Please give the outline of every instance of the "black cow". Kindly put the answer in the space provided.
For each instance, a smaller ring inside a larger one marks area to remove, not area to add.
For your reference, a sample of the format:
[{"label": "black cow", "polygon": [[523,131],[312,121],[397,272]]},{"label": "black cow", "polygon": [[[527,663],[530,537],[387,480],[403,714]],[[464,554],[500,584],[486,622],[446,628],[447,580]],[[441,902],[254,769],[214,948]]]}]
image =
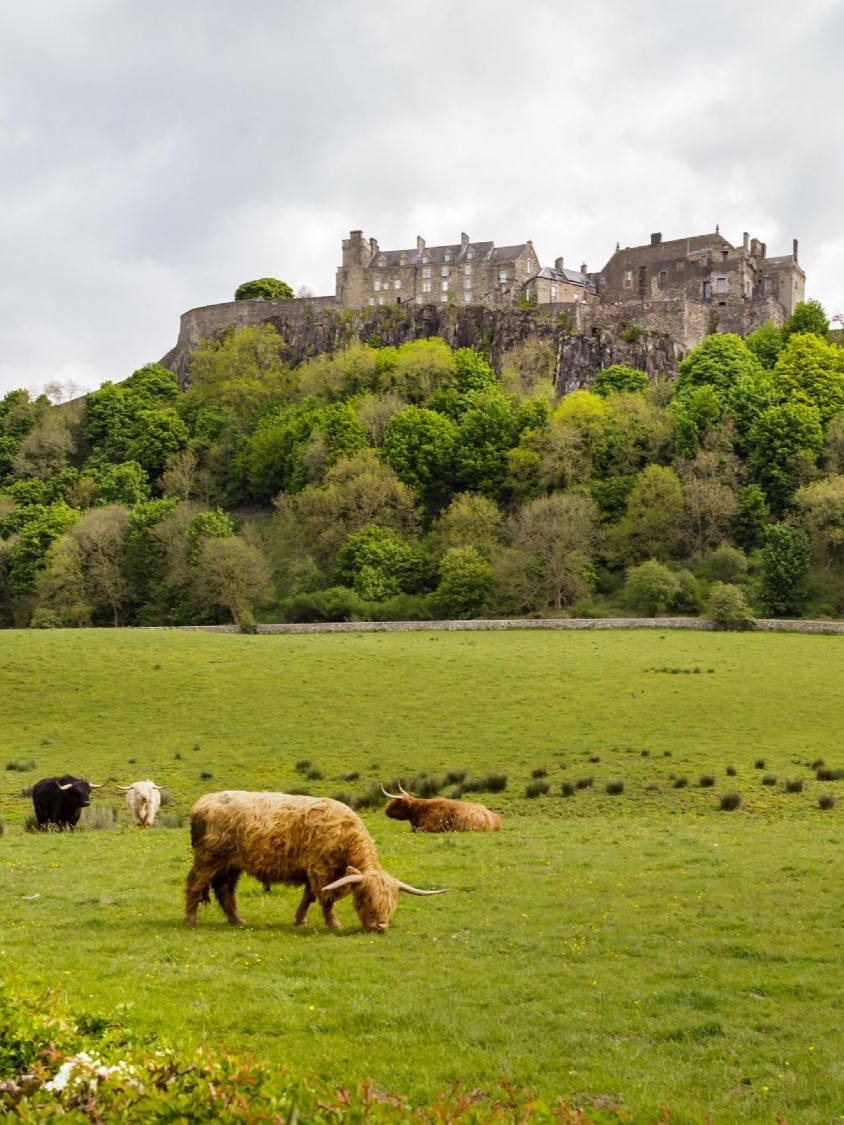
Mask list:
[{"label": "black cow", "polygon": [[105,783],[97,785],[71,775],[41,779],[33,786],[32,795],[38,830],[45,830],[53,826],[61,832],[65,828],[74,829],[80,818],[82,808],[90,806],[90,790],[102,787]]}]

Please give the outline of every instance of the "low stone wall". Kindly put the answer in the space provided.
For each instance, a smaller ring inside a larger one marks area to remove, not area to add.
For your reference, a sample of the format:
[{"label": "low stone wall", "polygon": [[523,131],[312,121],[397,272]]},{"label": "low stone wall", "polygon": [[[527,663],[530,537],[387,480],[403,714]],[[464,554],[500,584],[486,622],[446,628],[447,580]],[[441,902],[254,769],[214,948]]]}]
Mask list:
[{"label": "low stone wall", "polygon": [[[534,629],[551,630],[602,630],[625,629],[716,631],[716,627],[710,621],[699,618],[672,617],[668,618],[594,618],[507,619],[389,622],[349,622],[290,624],[259,624],[255,631],[260,634],[355,633],[372,632],[475,631],[497,631]],[[756,631],[844,635],[844,621],[820,621],[777,619],[756,619]],[[240,627],[235,625],[167,627],[188,631],[227,633],[241,633]]]}]

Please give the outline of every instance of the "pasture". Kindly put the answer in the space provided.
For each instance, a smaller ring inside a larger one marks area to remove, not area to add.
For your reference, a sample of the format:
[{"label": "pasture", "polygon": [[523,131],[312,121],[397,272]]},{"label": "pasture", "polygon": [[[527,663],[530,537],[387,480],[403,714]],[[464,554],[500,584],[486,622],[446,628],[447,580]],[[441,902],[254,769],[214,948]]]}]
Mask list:
[{"label": "pasture", "polygon": [[[3,706],[0,964],[7,983],[28,993],[59,988],[71,1007],[173,1043],[217,1042],[333,1083],[367,1076],[422,1103],[456,1081],[493,1092],[502,1079],[551,1099],[564,1094],[587,1106],[617,1101],[643,1121],[655,1120],[663,1102],[680,1122],[715,1120],[818,1122],[844,1114],[840,961],[842,955],[841,804],[822,811],[817,797],[844,791],[844,781],[817,781],[812,763],[844,767],[839,735],[844,646],[826,636],[631,632],[428,633],[261,636],[104,631],[4,634],[0,666]],[[223,788],[307,789],[315,794],[365,794],[375,782],[463,770],[476,777],[503,771],[509,780],[504,792],[467,794],[505,814],[501,833],[426,837],[372,809],[363,813],[388,871],[420,887],[449,886],[447,896],[402,899],[385,937],[363,935],[348,898],[337,908],[347,932],[329,934],[315,908],[305,929],[291,926],[299,891],[242,881],[238,896],[247,927],[229,928],[216,904],[202,912],[195,932],[181,928],[184,879],[191,862],[186,828],[173,827],[200,793]],[[23,832],[30,805],[18,793],[39,777],[69,770],[98,781],[152,777],[173,794],[162,828],[134,830],[117,791],[100,790],[93,809],[120,808],[118,828],[61,835]],[[718,801],[729,790],[742,795],[738,811],[722,812]],[[524,796],[536,780],[549,785],[546,795]]]}]

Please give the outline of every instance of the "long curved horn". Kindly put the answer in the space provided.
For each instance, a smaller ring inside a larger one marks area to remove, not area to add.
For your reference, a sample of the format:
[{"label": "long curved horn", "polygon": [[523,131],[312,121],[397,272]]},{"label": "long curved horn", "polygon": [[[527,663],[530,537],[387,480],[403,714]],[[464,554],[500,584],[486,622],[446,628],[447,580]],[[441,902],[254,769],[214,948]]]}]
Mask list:
[{"label": "long curved horn", "polygon": [[383,794],[390,799],[394,799],[401,800],[403,796],[407,796],[403,792],[402,795],[392,794],[387,791],[382,784],[381,787]]},{"label": "long curved horn", "polygon": [[160,787],[157,785],[153,783],[153,788],[160,791],[162,787]]},{"label": "long curved horn", "polygon": [[328,891],[338,889],[342,887],[359,883],[363,881],[365,877],[361,872],[356,874],[347,875],[338,879],[322,888],[323,891]]},{"label": "long curved horn", "polygon": [[[126,791],[130,790],[130,789],[134,788],[134,785],[133,785],[126,787],[117,784],[116,787],[121,790]],[[94,787],[93,785],[92,788]]]},{"label": "long curved horn", "polygon": [[434,895],[447,892],[448,888],[433,890],[424,890],[416,888],[397,879],[399,890],[407,893],[419,896],[425,896]]},{"label": "long curved horn", "polygon": [[107,782],[98,784],[90,783],[89,782],[89,787],[92,789],[97,789],[103,787],[107,784],[108,784],[108,780]]},{"label": "long curved horn", "polygon": [[399,782],[399,788],[401,793],[403,797],[410,798],[410,794],[408,793],[407,792],[401,784],[401,782]]},{"label": "long curved horn", "polygon": [[55,782],[60,790],[65,791],[72,788],[73,782],[62,785],[57,781]]}]

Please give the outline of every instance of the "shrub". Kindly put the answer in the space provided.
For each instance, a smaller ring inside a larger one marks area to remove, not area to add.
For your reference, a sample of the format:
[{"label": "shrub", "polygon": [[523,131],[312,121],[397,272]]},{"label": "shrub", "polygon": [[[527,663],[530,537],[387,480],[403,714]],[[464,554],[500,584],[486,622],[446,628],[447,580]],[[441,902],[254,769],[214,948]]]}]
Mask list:
[{"label": "shrub", "polygon": [[736,587],[747,579],[748,564],[747,556],[738,548],[723,544],[708,557],[708,571],[715,582],[726,583]]},{"label": "shrub", "polygon": [[186,822],[186,818],[185,814],[178,812],[167,812],[160,814],[156,817],[155,827],[166,829],[178,829],[183,827]]},{"label": "shrub", "polygon": [[726,767],[726,775],[732,777],[736,776],[737,772],[736,768],[730,765]]},{"label": "shrub", "polygon": [[460,770],[449,770],[444,774],[446,784],[458,785],[463,783],[467,776],[467,772],[464,768]]},{"label": "shrub", "polygon": [[265,277],[241,283],[235,291],[235,301],[258,299],[267,300],[285,300],[293,298],[293,291],[289,284],[281,280],[270,277]]},{"label": "shrub", "polygon": [[[410,778],[405,787],[410,793],[423,798],[436,797],[444,786],[444,779],[424,771]],[[389,788],[393,788],[392,783]]]},{"label": "shrub", "polygon": [[295,770],[303,775],[314,765],[310,759],[300,759],[295,764]]},{"label": "shrub", "polygon": [[755,625],[755,618],[746,601],[743,590],[739,586],[717,581],[712,587],[707,605],[706,616],[718,629],[742,631],[753,629]]},{"label": "shrub", "polygon": [[508,781],[508,774],[500,773],[493,773],[479,779],[475,779],[467,777],[463,783],[463,787],[466,792],[500,792],[506,789]]},{"label": "shrub", "polygon": [[684,788],[688,786],[688,778],[684,776],[679,776],[674,779],[673,783],[673,787],[676,789]]},{"label": "shrub", "polygon": [[804,786],[804,782],[802,778],[793,778],[791,779],[787,779],[784,783],[784,791],[787,793],[802,793]]},{"label": "shrub", "polygon": [[825,760],[822,758],[817,758],[811,762],[810,767],[814,770],[816,770],[824,766],[825,766]]},{"label": "shrub", "polygon": [[608,795],[619,795],[624,793],[625,783],[622,779],[610,779],[605,786],[605,790]]},{"label": "shrub", "polygon": [[532,770],[531,775],[532,779],[537,779],[546,777],[548,772],[547,768],[543,767],[537,767]]},{"label": "shrub", "polygon": [[24,823],[24,830],[29,833],[37,832],[37,820],[34,813],[26,816]]},{"label": "shrub", "polygon": [[209,771],[202,771],[200,774],[200,780],[211,780],[213,777],[213,773]]},{"label": "shrub", "polygon": [[570,797],[574,795],[576,791],[574,784],[568,781],[564,781],[561,786],[561,795],[564,797]]},{"label": "shrub", "polygon": [[757,769],[764,769],[766,764],[765,759],[761,758],[755,760],[754,767]]},{"label": "shrub", "polygon": [[816,776],[817,780],[828,781],[841,780],[844,776],[844,769],[840,768],[834,768],[822,766],[816,770]]},{"label": "shrub", "polygon": [[741,807],[742,801],[741,795],[738,792],[732,791],[721,795],[719,803],[721,811],[734,811]]},{"label": "shrub", "polygon": [[588,759],[590,763],[600,763],[601,759],[600,755],[591,755]]},{"label": "shrub", "polygon": [[762,784],[768,786],[772,786],[776,784],[777,780],[776,775],[769,773],[763,776],[762,780]]},{"label": "shrub", "polygon": [[581,790],[592,788],[594,780],[592,776],[579,778],[575,782],[576,789]]},{"label": "shrub", "polygon": [[161,807],[165,807],[170,806],[173,802],[172,794],[170,793],[169,789],[162,787],[160,790],[160,803]]},{"label": "shrub", "polygon": [[25,798],[31,798],[34,786],[25,786],[20,789],[19,793],[20,797]]},{"label": "shrub", "polygon": [[12,760],[6,763],[6,771],[26,772],[35,768],[37,764],[36,759],[29,759],[27,760]]},{"label": "shrub", "polygon": [[379,783],[373,783],[365,793],[357,799],[357,807],[366,809],[373,808],[378,808],[382,806],[387,802]]},{"label": "shrub", "polygon": [[342,773],[336,776],[335,780],[339,780],[345,782],[352,782],[358,780],[360,776],[359,771],[355,771],[347,773]]},{"label": "shrub", "polygon": [[84,808],[78,825],[79,829],[90,831],[113,829],[117,823],[117,806],[99,804]]},{"label": "shrub", "polygon": [[820,794],[817,799],[819,808],[826,810],[835,807],[836,801],[836,795],[829,793]]},{"label": "shrub", "polygon": [[710,788],[714,786],[715,782],[715,777],[711,774],[704,774],[700,776],[698,784],[702,788]]},{"label": "shrub", "polygon": [[648,749],[642,749],[640,752],[640,756],[643,757],[649,757],[650,755],[650,750]]},{"label": "shrub", "polygon": [[331,795],[332,799],[346,805],[355,811],[359,806],[359,801],[355,796],[345,791],[341,791]]},{"label": "shrub", "polygon": [[528,783],[525,792],[526,798],[532,799],[548,793],[550,789],[549,782],[539,779],[535,779]]},{"label": "shrub", "polygon": [[675,603],[681,592],[681,584],[676,574],[660,562],[652,559],[627,570],[624,589],[624,597],[627,604],[635,611],[649,617],[664,615]]}]

